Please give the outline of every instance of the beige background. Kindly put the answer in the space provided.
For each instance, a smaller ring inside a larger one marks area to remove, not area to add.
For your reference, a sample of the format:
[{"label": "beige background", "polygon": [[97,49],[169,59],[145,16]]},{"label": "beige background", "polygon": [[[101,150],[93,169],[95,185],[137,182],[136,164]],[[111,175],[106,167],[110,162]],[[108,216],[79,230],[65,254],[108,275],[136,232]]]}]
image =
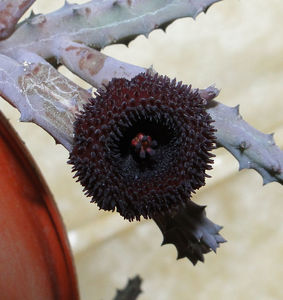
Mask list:
[{"label": "beige background", "polygon": [[[221,233],[229,242],[221,246],[217,254],[206,254],[206,262],[193,267],[186,259],[176,261],[176,250],[172,245],[160,247],[162,237],[156,225],[150,221],[130,223],[122,219],[119,215],[100,211],[82,194],[80,185],[72,179],[71,168],[66,163],[69,154],[62,146],[56,145],[51,137],[35,125],[18,123],[19,113],[1,100],[0,107],[9,118],[32,153],[47,181],[59,207],[68,231],[75,259],[82,300],[99,299],[107,300],[112,298],[116,288],[124,286],[128,278],[140,273],[144,280],[142,287],[144,293],[138,298],[142,300],[233,299],[283,299],[282,279],[283,275],[283,189],[277,182],[262,186],[262,178],[253,170],[237,171],[238,163],[231,155],[222,149],[216,151],[215,166],[207,186],[198,192],[194,199],[198,203],[207,205],[208,216],[215,222],[225,226]],[[231,106],[241,104],[240,111],[248,122],[265,133],[275,132],[275,140],[283,149],[283,2],[279,0],[225,0],[210,8],[206,14],[201,14],[196,20],[182,19],[169,26],[166,33],[156,29],[148,38],[139,37],[130,44],[129,48],[122,45],[107,47],[104,52],[122,60],[147,67],[152,64],[157,71],[191,84],[195,87],[203,88],[213,83],[222,90],[217,100]],[[60,7],[64,1],[53,0],[49,1],[38,0],[38,4],[34,5],[35,12],[47,12]],[[73,75],[61,68],[62,72],[75,80]],[[84,88],[89,85],[79,82]]]}]

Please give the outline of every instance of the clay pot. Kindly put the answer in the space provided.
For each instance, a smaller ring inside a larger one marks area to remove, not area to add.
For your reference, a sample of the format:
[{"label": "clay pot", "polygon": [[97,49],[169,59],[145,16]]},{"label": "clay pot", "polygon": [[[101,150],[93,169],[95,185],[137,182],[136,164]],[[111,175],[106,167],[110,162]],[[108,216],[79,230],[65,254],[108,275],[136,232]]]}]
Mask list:
[{"label": "clay pot", "polygon": [[56,299],[65,300],[79,299],[76,277],[71,253],[63,223],[54,201],[40,173],[27,150],[4,116],[0,113],[0,298],[12,300],[40,300]]}]

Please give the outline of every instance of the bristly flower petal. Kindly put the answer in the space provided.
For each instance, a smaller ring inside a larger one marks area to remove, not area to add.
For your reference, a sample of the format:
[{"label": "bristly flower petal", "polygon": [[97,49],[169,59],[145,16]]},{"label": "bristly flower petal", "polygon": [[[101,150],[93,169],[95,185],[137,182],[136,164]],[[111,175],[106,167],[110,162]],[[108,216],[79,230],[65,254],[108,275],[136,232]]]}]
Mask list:
[{"label": "bristly flower petal", "polygon": [[82,112],[78,115],[74,125],[74,144],[70,157],[69,163],[73,164],[73,169],[78,180],[84,186],[86,195],[92,197],[91,201],[96,203],[99,208],[106,210],[116,210],[125,218],[129,220],[144,218],[152,218],[168,214],[172,216],[189,203],[191,194],[205,184],[206,170],[211,169],[213,155],[209,152],[214,148],[215,136],[211,118],[205,109],[206,101],[201,96],[198,90],[192,90],[191,87],[162,76],[142,73],[130,80],[124,78],[114,79],[103,89],[98,90],[96,98],[91,99]]}]

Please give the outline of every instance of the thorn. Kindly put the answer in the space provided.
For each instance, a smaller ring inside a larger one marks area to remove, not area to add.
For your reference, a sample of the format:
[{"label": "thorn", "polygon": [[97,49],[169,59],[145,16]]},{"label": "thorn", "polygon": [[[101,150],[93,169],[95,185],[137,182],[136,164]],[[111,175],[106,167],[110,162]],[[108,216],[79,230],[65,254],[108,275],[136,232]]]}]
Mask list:
[{"label": "thorn", "polygon": [[34,11],[32,9],[31,12],[28,18],[28,19],[32,19],[35,15]]},{"label": "thorn", "polygon": [[215,234],[215,238],[217,242],[218,243],[225,243],[228,241],[222,237],[222,236],[217,234],[216,236]]},{"label": "thorn", "polygon": [[269,170],[269,172],[273,175],[280,174],[282,171],[280,167],[281,166],[272,165]]},{"label": "thorn", "polygon": [[223,228],[223,226],[215,224],[216,231],[218,232],[222,230]]},{"label": "thorn", "polygon": [[79,8],[73,8],[72,11],[74,16],[84,16],[85,15],[84,10],[85,9]]},{"label": "thorn", "polygon": [[64,5],[64,7],[68,7],[71,6],[71,3],[68,2],[68,0],[65,0]]},{"label": "thorn", "polygon": [[144,35],[146,39],[148,39],[150,32],[147,32],[142,35]]},{"label": "thorn", "polygon": [[250,143],[246,141],[242,141],[242,143],[241,141],[238,147],[241,152],[245,151],[246,150],[250,147]]},{"label": "thorn", "polygon": [[233,112],[235,113],[237,117],[241,117],[239,111],[240,104],[239,106],[239,104],[234,107],[232,107]]},{"label": "thorn", "polygon": [[274,137],[274,133],[270,133],[272,134],[267,134],[268,142],[269,144],[274,145],[275,145]]},{"label": "thorn", "polygon": [[[211,100],[215,98],[219,95],[220,91],[220,90],[216,88],[214,84],[212,85],[211,85],[207,88],[203,90],[199,90],[200,96],[204,99],[209,102]],[[189,86],[190,88],[191,90],[191,86]]]},{"label": "thorn", "polygon": [[[202,253],[198,256],[198,260],[202,262],[203,264],[204,262],[204,257]],[[194,265],[197,264],[198,261],[196,261]]]},{"label": "thorn", "polygon": [[204,234],[202,240],[212,251],[216,253],[216,250],[218,246],[217,242],[213,235],[208,234]]}]

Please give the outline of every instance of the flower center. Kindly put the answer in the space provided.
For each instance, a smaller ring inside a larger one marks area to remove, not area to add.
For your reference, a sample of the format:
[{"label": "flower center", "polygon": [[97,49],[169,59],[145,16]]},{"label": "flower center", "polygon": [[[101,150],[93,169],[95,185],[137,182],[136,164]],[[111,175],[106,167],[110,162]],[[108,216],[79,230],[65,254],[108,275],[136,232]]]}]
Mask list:
[{"label": "flower center", "polygon": [[155,150],[152,148],[156,148],[157,146],[157,141],[152,139],[150,135],[146,135],[142,133],[138,133],[135,138],[132,139],[131,144],[134,149],[135,153],[140,157],[138,158],[145,159],[146,157],[146,155],[152,156],[155,154]]}]

